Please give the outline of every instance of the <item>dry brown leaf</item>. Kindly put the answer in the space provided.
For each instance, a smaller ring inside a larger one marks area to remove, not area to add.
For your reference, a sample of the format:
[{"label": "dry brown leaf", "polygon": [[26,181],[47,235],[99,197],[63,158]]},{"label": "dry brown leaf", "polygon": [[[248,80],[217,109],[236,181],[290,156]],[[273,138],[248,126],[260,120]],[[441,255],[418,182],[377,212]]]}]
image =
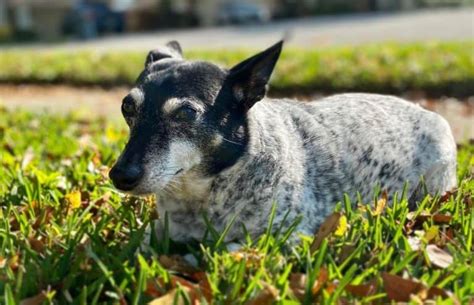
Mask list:
[{"label": "dry brown leaf", "polygon": [[317,250],[318,250],[322,243],[324,239],[337,229],[337,228],[339,224],[339,220],[342,214],[338,212],[334,212],[326,218],[326,219],[323,223],[318,230],[318,231],[315,236],[310,248],[311,253],[313,253]]},{"label": "dry brown leaf", "polygon": [[433,244],[429,244],[431,245],[427,245],[426,250],[427,255],[430,262],[434,265],[440,268],[445,268],[449,267],[452,263],[453,262],[453,258],[449,253]]},{"label": "dry brown leaf", "polygon": [[341,248],[339,256],[339,262],[344,262],[353,252],[356,248],[357,247],[353,244],[346,244]]},{"label": "dry brown leaf", "polygon": [[159,298],[166,296],[170,292],[164,292],[168,289],[174,290],[178,287],[185,288],[187,293],[193,304],[200,304],[201,298],[205,298],[208,303],[211,303],[212,299],[212,290],[208,281],[207,275],[203,272],[197,272],[189,276],[198,282],[196,284],[188,280],[176,275],[170,275],[170,282],[167,286],[162,279],[154,280],[156,281],[151,280],[147,282],[147,286],[144,293],[149,296]]},{"label": "dry brown leaf", "polygon": [[289,285],[295,297],[300,300],[303,300],[305,294],[306,280],[306,275],[303,273],[291,273],[289,277]]},{"label": "dry brown leaf", "polygon": [[458,191],[456,188],[450,191],[446,191],[440,198],[439,203],[444,203],[450,200],[451,196],[456,196]]},{"label": "dry brown leaf", "polygon": [[20,305],[39,305],[43,303],[46,299],[46,295],[42,292],[32,297],[24,299],[20,301]]},{"label": "dry brown leaf", "polygon": [[445,232],[441,232],[441,239],[437,245],[442,247],[448,243],[454,242],[454,231],[452,228],[448,228],[443,231]]},{"label": "dry brown leaf", "polygon": [[36,238],[32,237],[31,236],[28,240],[29,243],[32,249],[39,253],[41,253],[44,251],[45,247],[44,243],[40,240]]},{"label": "dry brown leaf", "polygon": [[410,212],[406,215],[408,220],[405,225],[405,233],[410,234],[414,231],[418,229],[423,229],[423,223],[428,222],[426,221],[431,221],[435,224],[440,225],[446,225],[450,223],[453,217],[450,215],[435,213],[437,214],[431,214],[425,211],[418,215],[414,212]]},{"label": "dry brown leaf", "polygon": [[438,287],[430,287],[432,288],[428,289],[427,295],[427,299],[434,300],[435,300],[439,297],[441,297],[443,299],[450,298],[451,301],[456,305],[460,305],[460,303],[456,296],[454,295],[450,292],[445,290]]},{"label": "dry brown leaf", "polygon": [[425,212],[424,212],[414,218],[414,222],[415,221],[417,226],[418,226],[425,222],[429,220],[431,220],[436,224],[447,224],[451,221],[452,217],[451,215],[441,214],[438,213],[432,214]]},{"label": "dry brown leaf", "polygon": [[325,289],[325,292],[329,294],[332,294],[336,289],[338,285],[338,283],[336,282],[330,282]]},{"label": "dry brown leaf", "polygon": [[99,207],[104,204],[108,202],[109,201],[111,196],[111,192],[106,192],[103,196],[96,200],[94,204],[98,207]]},{"label": "dry brown leaf", "polygon": [[43,216],[37,218],[35,222],[32,227],[35,229],[41,228],[42,224],[49,224],[53,216],[54,209],[50,206],[47,206],[45,210]]},{"label": "dry brown leaf", "polygon": [[327,282],[328,278],[328,273],[327,269],[323,268],[321,268],[317,279],[313,285],[312,289],[311,289],[313,296],[317,295],[320,290],[325,283]]},{"label": "dry brown leaf", "polygon": [[416,295],[425,290],[424,284],[417,282],[384,272],[382,275],[384,286],[385,292],[387,293],[387,297],[391,300],[401,302],[406,302],[410,301],[410,295]]},{"label": "dry brown leaf", "polygon": [[433,222],[437,224],[449,224],[452,218],[452,216],[451,215],[441,214],[437,214],[439,213],[432,215]]},{"label": "dry brown leaf", "polygon": [[189,275],[198,272],[199,270],[195,267],[189,264],[182,256],[178,255],[170,255],[172,256],[164,255],[160,255],[159,260],[160,264],[165,268],[169,270],[175,271],[182,274]]},{"label": "dry brown leaf", "polygon": [[191,278],[197,281],[198,282],[197,284],[202,294],[208,303],[211,303],[213,296],[211,287],[207,276],[205,272],[200,271],[191,275]]},{"label": "dry brown leaf", "polygon": [[467,195],[466,193],[463,199],[463,202],[465,206],[465,211],[469,212],[474,206],[472,198],[471,199],[472,194],[468,193]]},{"label": "dry brown leaf", "polygon": [[359,297],[366,297],[372,295],[374,295],[377,291],[377,283],[374,279],[374,281],[371,281],[366,284],[352,285],[346,285],[344,289],[353,295]]},{"label": "dry brown leaf", "polygon": [[[174,288],[164,295],[160,297],[155,299],[148,303],[150,305],[168,305],[172,304],[179,305],[185,305],[186,303],[183,297],[178,294],[178,289]],[[190,292],[190,288],[186,287],[182,287],[181,289],[187,293],[189,294]],[[191,299],[191,304],[195,305],[199,305],[201,303],[198,301],[194,301],[196,300]]]},{"label": "dry brown leaf", "polygon": [[148,280],[144,292],[145,295],[155,298],[158,298],[164,295],[165,293],[163,288],[161,288],[161,285],[158,285],[155,280]]},{"label": "dry brown leaf", "polygon": [[245,305],[270,305],[274,303],[274,302],[278,300],[279,292],[277,288],[276,288],[272,285],[264,282],[262,290],[253,298],[246,302]]},{"label": "dry brown leaf", "polygon": [[[305,294],[307,282],[307,278],[306,274],[302,273],[292,273],[289,277],[289,285],[295,297],[299,299],[299,300],[303,300]],[[317,278],[313,284],[311,288],[311,292],[313,296],[316,296],[319,292],[328,279],[328,272],[326,268],[321,268]]]}]

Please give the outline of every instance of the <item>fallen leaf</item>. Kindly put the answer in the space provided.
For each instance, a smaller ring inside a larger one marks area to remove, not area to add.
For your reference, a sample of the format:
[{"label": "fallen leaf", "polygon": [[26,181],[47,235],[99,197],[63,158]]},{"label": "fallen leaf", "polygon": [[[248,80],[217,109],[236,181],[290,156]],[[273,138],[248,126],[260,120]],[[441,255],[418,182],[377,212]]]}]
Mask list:
[{"label": "fallen leaf", "polygon": [[7,259],[4,257],[0,256],[0,268],[4,268],[6,265]]},{"label": "fallen leaf", "polygon": [[437,239],[439,234],[439,230],[438,226],[432,226],[426,230],[424,237],[424,239],[428,242],[432,241]]},{"label": "fallen leaf", "polygon": [[413,226],[420,226],[425,222],[431,220],[436,224],[447,224],[451,221],[452,217],[451,215],[441,214],[439,213],[431,214],[427,212],[423,212],[418,215],[415,218],[415,212],[410,212],[407,216],[407,218],[415,222]]},{"label": "fallen leaf", "polygon": [[148,280],[144,292],[145,295],[155,298],[155,299],[160,297],[164,295],[165,294],[165,290],[159,285],[157,284],[155,280]]},{"label": "fallen leaf", "polygon": [[406,302],[410,301],[410,295],[415,295],[421,292],[425,288],[421,283],[417,282],[384,272],[382,275],[383,282],[385,291],[387,294],[388,299],[395,301],[402,302]]},{"label": "fallen leaf", "polygon": [[386,203],[387,205],[388,196],[387,191],[383,191],[382,196],[376,203],[375,206],[374,210],[372,211],[372,215],[374,216],[381,215],[385,209]]},{"label": "fallen leaf", "polygon": [[327,269],[323,268],[320,268],[320,271],[317,279],[313,285],[312,289],[311,289],[313,296],[317,295],[320,290],[325,283],[327,282],[328,278],[328,273]]},{"label": "fallen leaf", "polygon": [[409,236],[407,239],[409,245],[412,250],[412,251],[416,251],[420,250],[422,243],[421,239],[417,236]]},{"label": "fallen leaf", "polygon": [[103,196],[96,200],[94,204],[95,205],[98,207],[106,203],[110,200],[111,194],[111,192],[106,192]]},{"label": "fallen leaf", "polygon": [[[302,273],[292,273],[289,277],[289,285],[295,297],[300,300],[303,300],[305,295],[307,283],[307,278],[306,274]],[[311,292],[313,296],[316,296],[319,292],[328,279],[328,272],[326,268],[321,268],[317,278],[314,282],[311,288]]]},{"label": "fallen leaf", "polygon": [[34,153],[31,147],[29,147],[25,152],[25,153],[23,156],[21,164],[21,169],[23,170],[30,164],[34,157]]},{"label": "fallen leaf", "polygon": [[336,230],[339,224],[339,220],[342,214],[338,212],[334,212],[326,218],[326,219],[323,223],[319,228],[311,245],[310,249],[311,253],[313,253],[317,250],[318,250],[321,245],[322,241],[333,232]]},{"label": "fallen leaf", "polygon": [[246,250],[236,251],[232,251],[230,254],[234,259],[237,263],[243,260],[246,262],[246,267],[258,266],[263,258],[261,254],[254,250],[250,249]]},{"label": "fallen leaf", "polygon": [[330,282],[325,289],[325,292],[330,295],[331,294],[335,291],[338,285],[338,282],[337,282],[333,281],[335,282]]},{"label": "fallen leaf", "polygon": [[53,208],[51,206],[47,206],[42,215],[43,216],[37,217],[37,218],[35,222],[32,226],[35,230],[36,229],[40,228],[42,224],[48,224],[53,216],[53,212],[54,212]]},{"label": "fallen leaf", "polygon": [[434,265],[440,268],[445,268],[449,267],[452,263],[453,261],[453,257],[447,252],[432,244],[431,244],[426,247],[426,251],[429,261]]},{"label": "fallen leaf", "polygon": [[353,252],[356,248],[357,247],[353,244],[346,244],[342,246],[339,255],[339,262],[344,262]]},{"label": "fallen leaf", "polygon": [[246,302],[245,305],[270,305],[274,303],[274,302],[278,300],[279,293],[278,289],[273,286],[272,285],[267,283],[263,283],[263,288],[258,293],[255,297]]},{"label": "fallen leaf", "polygon": [[449,224],[452,218],[452,216],[451,215],[441,214],[434,214],[432,217],[434,223],[441,224]]},{"label": "fallen leaf", "polygon": [[96,151],[93,155],[91,159],[93,164],[97,167],[101,165],[101,156],[100,152]]},{"label": "fallen leaf", "polygon": [[20,305],[39,305],[43,303],[46,299],[46,295],[42,292],[32,297],[24,299],[20,301]]},{"label": "fallen leaf", "polygon": [[345,290],[355,296],[360,297],[366,297],[372,295],[374,295],[377,291],[377,282],[374,280],[367,283],[368,284],[350,285],[350,284],[345,286]]},{"label": "fallen leaf", "polygon": [[70,193],[66,194],[65,198],[68,203],[70,208],[72,209],[76,209],[80,207],[81,207],[81,192],[76,190]]},{"label": "fallen leaf", "polygon": [[211,303],[213,296],[212,290],[207,276],[205,272],[200,271],[191,275],[191,278],[197,281],[197,284],[202,294],[208,303]]},{"label": "fallen leaf", "polygon": [[[184,288],[187,293],[192,304],[200,304],[200,300],[204,298],[210,304],[212,300],[212,291],[206,275],[204,272],[199,272],[193,275],[195,279],[198,279],[198,283],[194,283],[177,275],[171,274],[169,283],[166,285],[160,277],[158,280],[152,280],[148,281],[145,291],[146,295],[160,299],[164,297],[174,290],[179,287]],[[165,303],[156,303],[159,304],[167,304]],[[171,290],[167,292],[166,290]],[[166,298],[163,300],[167,300]]]},{"label": "fallen leaf", "polygon": [[443,289],[434,286],[429,289],[428,290],[427,295],[427,299],[434,300],[436,300],[439,296],[443,299],[449,298],[452,302],[455,305],[459,305],[461,304],[457,298],[453,293]]},{"label": "fallen leaf", "polygon": [[[174,288],[164,295],[160,297],[155,299],[148,303],[150,305],[168,305],[172,304],[177,305],[183,305],[188,304],[185,300],[183,296],[180,294],[178,289]],[[190,288],[186,287],[181,287],[181,290],[189,294],[190,290]],[[191,300],[191,304],[195,305],[199,305],[200,303],[201,302],[196,302],[193,300]]]},{"label": "fallen leaf", "polygon": [[[448,228],[443,232],[441,232],[441,244],[444,245],[448,243],[449,242],[453,242],[454,240],[454,231],[452,228]],[[439,247],[439,244],[438,245]]]},{"label": "fallen leaf", "polygon": [[181,273],[185,275],[189,275],[197,272],[198,270],[197,268],[189,264],[182,256],[178,255],[170,255],[172,256],[164,255],[160,255],[159,257],[159,261],[162,266],[167,269]]},{"label": "fallen leaf", "polygon": [[15,254],[9,259],[8,264],[10,268],[14,271],[18,269],[20,260],[20,258],[19,254]]},{"label": "fallen leaf", "polygon": [[335,236],[339,236],[339,237],[344,235],[347,230],[348,226],[347,219],[345,215],[341,215],[338,226],[335,232],[334,233]]},{"label": "fallen leaf", "polygon": [[306,275],[303,273],[291,273],[289,277],[289,285],[295,297],[300,300],[303,300],[304,298],[306,286]]},{"label": "fallen leaf", "polygon": [[28,240],[29,243],[32,249],[39,253],[41,253],[44,251],[45,247],[44,243],[40,240],[36,238],[30,237]]},{"label": "fallen leaf", "polygon": [[450,200],[451,196],[456,196],[458,191],[456,188],[450,191],[446,191],[440,198],[439,203],[444,203]]}]

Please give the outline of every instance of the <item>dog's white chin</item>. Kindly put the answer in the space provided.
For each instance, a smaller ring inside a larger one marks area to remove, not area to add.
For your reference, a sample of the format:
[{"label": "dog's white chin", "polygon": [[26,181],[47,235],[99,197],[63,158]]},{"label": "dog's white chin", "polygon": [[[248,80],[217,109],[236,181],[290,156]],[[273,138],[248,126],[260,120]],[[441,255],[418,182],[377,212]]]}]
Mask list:
[{"label": "dog's white chin", "polygon": [[162,193],[173,193],[177,191],[177,186],[172,183],[178,183],[179,178],[186,175],[199,165],[202,159],[201,154],[197,147],[192,143],[182,140],[170,141],[170,143],[168,151],[149,160],[148,161],[145,167],[148,171],[140,184],[136,188],[138,193],[153,193],[157,194]]}]

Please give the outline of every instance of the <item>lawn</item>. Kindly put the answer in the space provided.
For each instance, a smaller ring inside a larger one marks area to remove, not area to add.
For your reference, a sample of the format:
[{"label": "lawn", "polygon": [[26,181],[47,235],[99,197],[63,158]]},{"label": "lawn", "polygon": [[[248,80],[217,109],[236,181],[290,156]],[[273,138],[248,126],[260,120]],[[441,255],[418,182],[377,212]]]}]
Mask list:
[{"label": "lawn", "polygon": [[[152,199],[128,197],[116,192],[107,177],[107,173],[121,149],[128,134],[124,123],[91,118],[78,114],[58,116],[0,109],[0,304],[146,304],[151,301],[156,304],[220,304],[324,304],[360,302],[386,303],[392,301],[405,301],[419,304],[429,299],[444,304],[467,304],[473,301],[474,291],[473,245],[474,211],[472,204],[474,197],[474,145],[465,144],[459,151],[459,189],[442,197],[426,198],[416,212],[409,212],[405,201],[387,203],[382,194],[372,202],[356,203],[342,202],[315,237],[306,235],[299,244],[289,248],[283,243],[290,232],[270,227],[259,240],[249,241],[241,251],[229,252],[221,241],[222,234],[209,227],[209,240],[197,245],[178,245],[165,238],[159,241],[155,238],[141,246],[146,226],[159,216],[154,212]],[[192,252],[198,263],[197,268],[187,264],[181,257]]]},{"label": "lawn", "polygon": [[[434,95],[467,96],[474,95],[474,58],[471,53],[474,48],[474,40],[464,42],[431,42],[399,44],[395,43],[382,43],[357,46],[315,48],[310,50],[290,48],[285,47],[272,80],[272,94],[305,94],[317,92],[365,91],[372,92],[401,93],[407,90],[421,90]],[[129,85],[134,83],[137,76],[143,69],[146,52],[118,51],[111,50],[105,52],[83,51],[79,52],[69,51],[41,52],[36,50],[24,51],[13,50],[0,53],[0,83],[57,83],[75,85]],[[229,68],[260,50],[240,49],[242,50],[184,50],[185,57],[191,59],[208,60]]]}]

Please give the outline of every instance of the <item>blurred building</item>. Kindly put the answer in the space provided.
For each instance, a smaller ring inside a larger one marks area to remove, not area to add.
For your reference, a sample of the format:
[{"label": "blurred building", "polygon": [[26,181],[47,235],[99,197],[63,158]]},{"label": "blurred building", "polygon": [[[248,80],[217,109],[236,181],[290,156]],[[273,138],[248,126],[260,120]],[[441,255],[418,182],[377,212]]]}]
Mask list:
[{"label": "blurred building", "polygon": [[456,5],[469,3],[473,0],[255,0],[251,1],[225,0],[0,0],[0,42],[3,36],[14,33],[16,39],[30,39],[53,40],[70,35],[85,38],[92,38],[105,33],[142,31],[160,28],[173,27],[207,26],[232,23],[265,22],[273,18],[292,18],[311,15],[388,10],[409,10],[424,6],[447,5]]}]

